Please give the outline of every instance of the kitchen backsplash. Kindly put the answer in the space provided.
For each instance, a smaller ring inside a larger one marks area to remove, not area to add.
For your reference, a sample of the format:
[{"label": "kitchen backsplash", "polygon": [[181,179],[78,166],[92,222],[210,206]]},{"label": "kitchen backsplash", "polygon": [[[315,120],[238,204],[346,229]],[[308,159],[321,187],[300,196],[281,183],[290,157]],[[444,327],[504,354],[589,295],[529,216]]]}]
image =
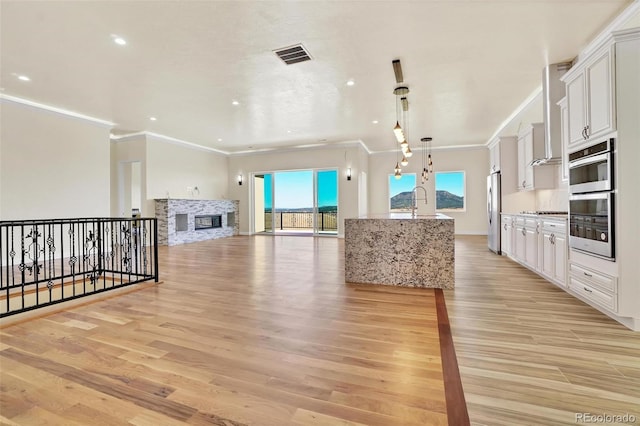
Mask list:
[{"label": "kitchen backsplash", "polygon": [[503,194],[501,211],[505,213],[518,213],[524,211],[568,211],[569,200],[568,187],[567,181],[562,181],[560,175],[560,166],[557,166],[557,170],[554,171],[557,178],[555,189],[518,192],[509,194]]}]

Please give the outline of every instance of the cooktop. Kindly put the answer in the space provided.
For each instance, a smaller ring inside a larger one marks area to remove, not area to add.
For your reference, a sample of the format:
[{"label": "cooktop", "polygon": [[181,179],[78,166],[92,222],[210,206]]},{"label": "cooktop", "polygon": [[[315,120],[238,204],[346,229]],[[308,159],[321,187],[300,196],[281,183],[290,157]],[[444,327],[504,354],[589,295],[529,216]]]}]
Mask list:
[{"label": "cooktop", "polygon": [[528,214],[547,215],[565,215],[569,213],[566,211],[522,211],[521,214]]}]

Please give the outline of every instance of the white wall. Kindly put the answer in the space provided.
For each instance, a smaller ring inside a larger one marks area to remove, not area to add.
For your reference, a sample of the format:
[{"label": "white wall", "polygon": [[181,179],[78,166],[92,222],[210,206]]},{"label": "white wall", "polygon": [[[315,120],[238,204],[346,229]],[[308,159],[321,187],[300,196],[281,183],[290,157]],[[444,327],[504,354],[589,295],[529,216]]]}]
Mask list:
[{"label": "white wall", "polygon": [[5,99],[0,99],[0,118],[1,122],[0,139],[0,192],[2,199],[0,205],[0,220],[79,217],[105,217],[110,215],[110,156],[109,127],[98,123],[26,105]]},{"label": "white wall", "polygon": [[[154,198],[207,199],[211,200],[228,198],[228,160],[226,156],[209,150],[201,149],[167,141],[147,134],[146,149],[146,212],[152,214],[155,210]],[[193,191],[196,186],[199,191]],[[192,192],[186,189],[192,187]]]},{"label": "white wall", "polygon": [[[438,150],[432,152],[434,172],[459,171],[464,171],[466,183],[465,194],[466,212],[446,212],[445,214],[455,219],[455,233],[460,234],[487,234],[486,189],[486,180],[488,173],[488,150],[481,147],[477,149],[453,150]],[[387,213],[389,208],[389,195],[388,180],[396,163],[396,154],[390,152],[371,155],[369,159],[369,213],[374,214]],[[403,173],[415,173],[419,183],[421,167],[420,151],[414,148],[414,155],[409,161],[409,165],[403,168]],[[427,191],[429,205],[435,208],[435,177],[430,177],[429,181],[424,185]]]},{"label": "white wall", "polygon": [[[237,184],[237,174],[243,174],[244,182],[251,182],[251,173],[261,172],[330,168],[338,168],[338,193],[339,201],[338,234],[344,235],[344,218],[358,217],[358,182],[361,171],[367,172],[368,162],[362,160],[366,155],[362,156],[363,149],[359,143],[352,143],[343,145],[274,152],[234,155],[229,158],[229,198],[240,200],[240,233],[251,233],[251,216],[248,211],[254,208],[251,198],[251,185],[245,184],[241,186]],[[349,166],[352,171],[352,181],[346,181],[346,170]]]}]

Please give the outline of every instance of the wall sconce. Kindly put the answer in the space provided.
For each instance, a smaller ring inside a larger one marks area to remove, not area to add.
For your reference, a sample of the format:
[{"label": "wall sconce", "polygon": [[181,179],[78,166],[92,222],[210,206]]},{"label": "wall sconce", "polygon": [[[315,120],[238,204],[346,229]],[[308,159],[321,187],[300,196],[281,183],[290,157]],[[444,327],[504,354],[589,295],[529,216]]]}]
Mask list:
[{"label": "wall sconce", "polygon": [[237,177],[237,181],[240,186],[243,184],[243,178],[242,174],[239,174]]},{"label": "wall sconce", "polygon": [[348,181],[350,181],[352,176],[351,169],[352,168],[347,168],[346,176]]}]

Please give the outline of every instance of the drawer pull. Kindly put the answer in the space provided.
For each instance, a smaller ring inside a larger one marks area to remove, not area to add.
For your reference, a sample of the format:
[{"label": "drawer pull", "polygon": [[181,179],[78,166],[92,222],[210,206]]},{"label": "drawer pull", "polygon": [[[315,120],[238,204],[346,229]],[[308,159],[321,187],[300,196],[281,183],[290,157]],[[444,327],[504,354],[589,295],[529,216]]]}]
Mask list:
[{"label": "drawer pull", "polygon": [[583,287],[584,290],[590,293],[592,293],[592,290],[586,287]]},{"label": "drawer pull", "polygon": [[590,277],[594,277],[592,275],[586,272],[583,272],[585,276]]}]

